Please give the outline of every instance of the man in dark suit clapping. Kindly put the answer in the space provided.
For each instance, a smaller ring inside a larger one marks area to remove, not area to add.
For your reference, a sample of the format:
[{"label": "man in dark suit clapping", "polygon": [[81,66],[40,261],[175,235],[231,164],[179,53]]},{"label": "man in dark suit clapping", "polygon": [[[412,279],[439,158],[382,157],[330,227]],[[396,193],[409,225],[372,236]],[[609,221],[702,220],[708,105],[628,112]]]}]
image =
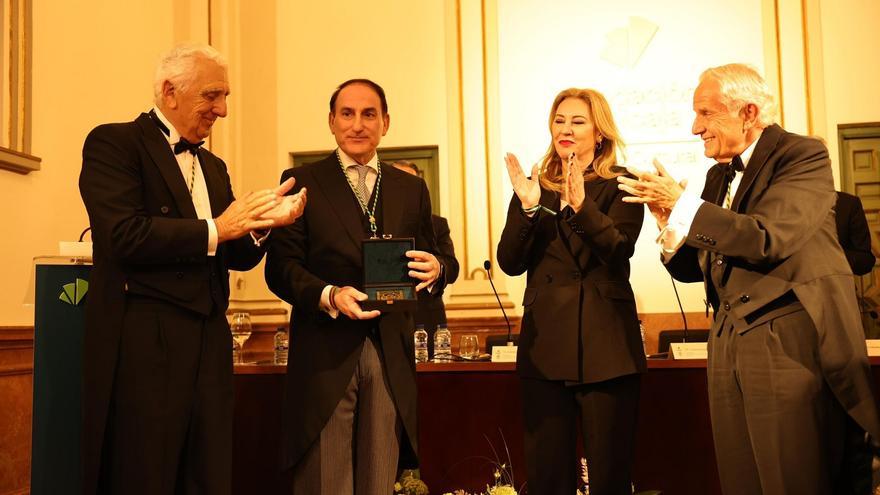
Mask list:
[{"label": "man in dark suit clapping", "polygon": [[155,107],[132,122],[99,126],[91,132],[84,143],[80,191],[90,219],[94,242],[94,268],[91,275],[84,344],[83,494],[228,494],[231,489],[232,445],[232,381],[231,336],[225,315],[229,293],[228,270],[249,270],[261,260],[269,228],[290,224],[303,212],[305,193],[284,197],[294,182],[235,199],[224,162],[202,146],[217,118],[226,117],[229,88],[226,61],[210,46],[183,45],[162,56],[154,81]]},{"label": "man in dark suit clapping", "polygon": [[877,441],[880,431],[870,370],[849,265],[837,240],[833,207],[836,199],[827,149],[817,140],[792,134],[773,123],[775,106],[766,82],[753,69],[737,63],[705,70],[694,93],[695,120],[691,131],[703,139],[705,155],[719,162],[709,170],[701,197],[683,188],[659,166],[657,174],[641,174],[638,181],[620,177],[621,187],[634,196],[628,200],[646,203],[662,229],[660,241],[667,270],[678,280],[689,282],[703,281],[715,314],[709,341],[708,377],[710,409],[721,484],[725,495],[863,493],[870,492],[870,449],[864,432]]}]

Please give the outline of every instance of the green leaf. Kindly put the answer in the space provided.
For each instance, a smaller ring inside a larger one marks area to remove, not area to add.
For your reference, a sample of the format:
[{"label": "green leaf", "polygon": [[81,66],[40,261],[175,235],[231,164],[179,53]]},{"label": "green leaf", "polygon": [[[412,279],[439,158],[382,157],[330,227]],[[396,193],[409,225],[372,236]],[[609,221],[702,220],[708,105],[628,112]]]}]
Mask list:
[{"label": "green leaf", "polygon": [[83,298],[84,298],[88,291],[89,286],[88,281],[78,278],[76,280],[76,295],[75,304],[79,305]]},{"label": "green leaf", "polygon": [[63,285],[63,293],[59,296],[61,300],[69,304],[75,304],[75,283],[70,283]]},{"label": "green leaf", "polygon": [[62,291],[60,295],[59,294],[59,298],[62,302],[73,305],[72,304],[74,303],[70,300],[70,298],[66,292],[67,291]]}]

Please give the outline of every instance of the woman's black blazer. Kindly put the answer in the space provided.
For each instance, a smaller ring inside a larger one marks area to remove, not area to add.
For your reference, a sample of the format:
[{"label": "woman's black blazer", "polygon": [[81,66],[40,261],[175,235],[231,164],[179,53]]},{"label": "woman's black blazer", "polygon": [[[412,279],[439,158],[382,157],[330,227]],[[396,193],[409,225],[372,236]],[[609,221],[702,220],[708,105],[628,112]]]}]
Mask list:
[{"label": "woman's black blazer", "polygon": [[585,183],[585,200],[579,212],[575,213],[570,208],[560,211],[560,194],[542,188],[540,204],[557,215],[540,210],[531,218],[524,214],[517,196],[513,196],[498,249],[498,264],[507,275],[518,275],[527,272],[527,285],[523,299],[524,313],[520,334],[517,366],[520,376],[578,383],[590,383],[645,371],[646,364],[633,293],[629,281],[631,259],[644,217],[644,207],[639,204],[624,203],[615,179],[598,178]]}]

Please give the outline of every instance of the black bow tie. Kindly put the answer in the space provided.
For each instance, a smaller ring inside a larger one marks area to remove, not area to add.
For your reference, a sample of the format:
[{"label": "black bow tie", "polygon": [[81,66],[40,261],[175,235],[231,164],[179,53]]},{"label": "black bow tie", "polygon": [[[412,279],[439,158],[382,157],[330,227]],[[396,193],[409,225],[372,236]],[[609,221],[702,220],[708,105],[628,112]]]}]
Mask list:
[{"label": "black bow tie", "polygon": [[724,176],[725,184],[729,184],[733,179],[736,175],[737,172],[742,172],[745,168],[742,163],[742,159],[737,154],[727,165],[724,169]]},{"label": "black bow tie", "polygon": [[195,155],[197,151],[204,143],[204,141],[200,141],[196,143],[191,143],[184,138],[180,138],[178,142],[174,144],[174,151],[175,155],[186,152],[190,152]]},{"label": "black bow tie", "polygon": [[[177,155],[184,152],[190,152],[196,154],[199,147],[203,146],[204,140],[197,143],[189,143],[186,139],[181,137],[179,141],[174,144],[174,154]],[[170,131],[167,126],[163,123],[154,110],[151,109],[149,113],[150,117],[159,128],[166,136],[170,136]]]},{"label": "black bow tie", "polygon": [[726,173],[732,177],[738,172],[742,172],[744,169],[744,165],[739,155],[735,156],[728,165]]}]

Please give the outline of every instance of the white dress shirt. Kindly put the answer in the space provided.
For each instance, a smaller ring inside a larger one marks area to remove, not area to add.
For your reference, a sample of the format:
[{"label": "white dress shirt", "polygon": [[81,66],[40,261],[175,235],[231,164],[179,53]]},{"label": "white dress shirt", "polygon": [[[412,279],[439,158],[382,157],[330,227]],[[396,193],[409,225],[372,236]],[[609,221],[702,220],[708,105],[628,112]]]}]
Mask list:
[{"label": "white dress shirt", "polygon": [[[191,195],[192,202],[198,218],[206,221],[208,228],[207,256],[215,256],[218,243],[218,233],[214,222],[206,183],[202,169],[195,155],[189,151],[174,155],[188,189],[193,180]],[[181,135],[157,107],[152,108],[160,120],[170,131],[166,138],[173,153],[174,145],[180,141]]]},{"label": "white dress shirt", "polygon": [[[357,187],[359,174],[358,175],[357,165],[362,165],[352,158],[340,149],[337,148],[338,156],[346,170],[348,176],[352,183]],[[373,157],[365,164],[368,168],[367,172],[366,181],[367,191],[371,196],[378,176],[378,168],[379,164],[378,155],[374,153]],[[369,201],[370,198],[364,198]]]}]

